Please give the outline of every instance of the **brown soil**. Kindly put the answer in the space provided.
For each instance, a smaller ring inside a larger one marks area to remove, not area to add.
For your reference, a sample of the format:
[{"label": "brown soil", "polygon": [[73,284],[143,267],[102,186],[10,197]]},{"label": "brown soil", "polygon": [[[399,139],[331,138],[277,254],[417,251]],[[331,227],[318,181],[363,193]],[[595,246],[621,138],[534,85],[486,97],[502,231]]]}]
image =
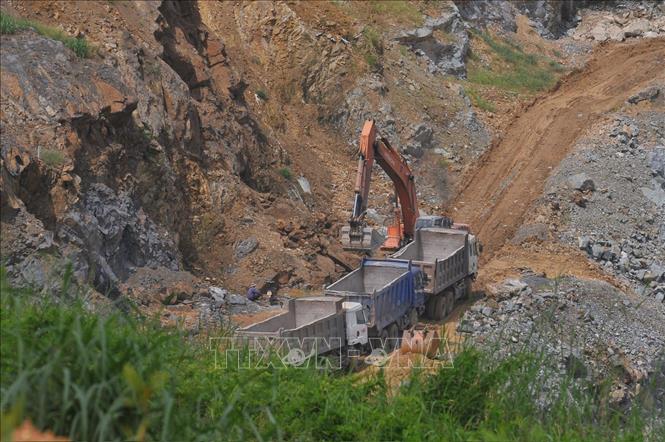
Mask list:
[{"label": "brown soil", "polygon": [[598,50],[585,69],[566,78],[554,92],[539,99],[509,126],[505,134],[479,161],[468,175],[454,204],[454,218],[470,224],[484,245],[484,264],[490,260],[523,222],[532,204],[542,193],[545,182],[551,172],[569,152],[575,141],[593,121],[620,105],[630,96],[658,78],[665,78],[662,61],[665,57],[665,41],[660,39],[604,46]]}]

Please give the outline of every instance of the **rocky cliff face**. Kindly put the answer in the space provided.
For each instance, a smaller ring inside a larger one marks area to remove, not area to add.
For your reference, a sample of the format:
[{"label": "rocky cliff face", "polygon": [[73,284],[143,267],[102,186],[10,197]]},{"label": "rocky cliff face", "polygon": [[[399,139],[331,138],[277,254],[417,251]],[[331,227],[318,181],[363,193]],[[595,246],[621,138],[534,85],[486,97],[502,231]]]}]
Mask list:
[{"label": "rocky cliff face", "polygon": [[[85,10],[88,20],[79,24],[97,32],[98,55],[81,60],[60,43],[28,31],[2,37],[2,184],[3,260],[13,278],[40,285],[46,284],[52,262],[72,261],[76,278],[104,293],[112,292],[139,266],[196,270],[223,276],[218,266],[233,265],[234,245],[244,239],[242,224],[270,230],[271,216],[262,214],[265,208],[286,195],[291,186],[276,171],[287,155],[274,140],[270,142],[246,104],[246,85],[232,69],[223,43],[203,24],[196,3],[166,2],[126,4],[114,9],[101,3],[88,5],[51,4],[55,11],[75,17],[76,7],[106,8],[115,23],[107,29],[92,20],[100,16]],[[43,3],[16,3],[23,13],[39,13]],[[283,207],[287,218],[296,211],[287,196]],[[271,265],[245,276],[250,278],[264,270],[270,278]],[[298,257],[289,265],[302,268]],[[279,266],[289,259],[288,249]],[[335,273],[334,263],[328,272]]]}]

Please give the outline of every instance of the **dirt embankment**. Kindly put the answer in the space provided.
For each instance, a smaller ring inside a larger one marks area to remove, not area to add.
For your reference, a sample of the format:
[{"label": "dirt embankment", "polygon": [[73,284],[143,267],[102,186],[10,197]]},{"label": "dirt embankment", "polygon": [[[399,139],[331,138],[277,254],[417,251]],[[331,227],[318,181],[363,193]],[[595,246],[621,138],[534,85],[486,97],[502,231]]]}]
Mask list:
[{"label": "dirt embankment", "polygon": [[551,172],[568,154],[577,138],[597,119],[619,106],[629,97],[657,79],[665,78],[665,39],[610,45],[600,48],[584,69],[571,75],[552,93],[539,99],[511,124],[502,138],[480,159],[478,164],[467,177],[453,205],[455,218],[468,223],[479,236],[485,247],[483,261],[488,262],[521,225],[534,201],[542,195],[545,182]]}]

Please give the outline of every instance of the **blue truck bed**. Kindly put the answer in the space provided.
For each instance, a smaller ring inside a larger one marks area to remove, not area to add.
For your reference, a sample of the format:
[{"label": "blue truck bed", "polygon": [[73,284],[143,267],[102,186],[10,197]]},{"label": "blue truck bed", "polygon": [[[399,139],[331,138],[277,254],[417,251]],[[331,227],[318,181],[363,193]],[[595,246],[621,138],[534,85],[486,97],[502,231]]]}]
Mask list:
[{"label": "blue truck bed", "polygon": [[368,319],[368,326],[379,331],[408,314],[411,309],[423,307],[424,303],[424,294],[421,288],[421,270],[407,260],[385,259],[372,259],[364,258],[360,267],[329,286],[325,290],[325,295],[342,297],[346,300],[362,304]]}]

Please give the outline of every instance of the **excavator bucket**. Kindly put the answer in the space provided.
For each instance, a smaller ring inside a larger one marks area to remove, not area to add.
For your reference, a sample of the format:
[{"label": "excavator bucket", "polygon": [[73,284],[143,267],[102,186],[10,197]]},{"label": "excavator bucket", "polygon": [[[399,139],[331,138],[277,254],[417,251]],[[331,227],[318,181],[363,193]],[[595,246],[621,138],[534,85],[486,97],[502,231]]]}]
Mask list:
[{"label": "excavator bucket", "polygon": [[342,226],[340,238],[344,250],[353,251],[371,252],[373,248],[373,229],[370,227],[353,227],[350,225]]},{"label": "excavator bucket", "polygon": [[439,349],[441,343],[441,339],[438,330],[425,328],[419,329],[413,327],[413,328],[405,330],[402,337],[400,351],[402,353],[409,353],[422,354],[430,358],[435,357]]}]

